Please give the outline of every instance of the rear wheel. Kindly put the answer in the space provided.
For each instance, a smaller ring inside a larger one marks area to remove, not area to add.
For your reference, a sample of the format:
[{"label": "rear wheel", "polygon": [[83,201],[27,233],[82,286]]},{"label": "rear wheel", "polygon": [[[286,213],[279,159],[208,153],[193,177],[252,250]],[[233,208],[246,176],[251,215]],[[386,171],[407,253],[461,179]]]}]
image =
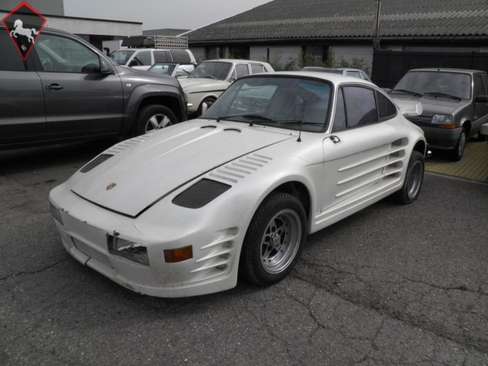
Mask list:
[{"label": "rear wheel", "polygon": [[164,106],[160,105],[148,105],[142,109],[139,113],[136,125],[136,135],[141,135],[153,131],[158,130],[163,128],[178,123],[177,119],[173,112],[168,108]]},{"label": "rear wheel", "polygon": [[423,155],[417,151],[413,151],[409,161],[405,178],[404,183],[401,189],[393,194],[391,197],[394,202],[401,204],[408,204],[414,202],[417,198],[420,192],[421,187],[423,182],[425,164]]},{"label": "rear wheel", "polygon": [[269,196],[261,205],[256,212],[246,234],[241,255],[240,266],[240,274],[245,278],[258,285],[264,286],[273,284],[285,278],[292,270],[298,260],[303,245],[306,239],[306,213],[300,201],[295,197],[286,193],[277,192]]}]

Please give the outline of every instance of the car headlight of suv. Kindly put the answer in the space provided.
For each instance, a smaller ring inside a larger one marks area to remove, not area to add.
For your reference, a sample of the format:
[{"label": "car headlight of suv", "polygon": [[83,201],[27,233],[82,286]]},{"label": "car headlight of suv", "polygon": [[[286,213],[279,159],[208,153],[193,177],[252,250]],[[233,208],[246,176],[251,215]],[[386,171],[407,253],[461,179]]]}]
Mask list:
[{"label": "car headlight of suv", "polygon": [[432,118],[432,124],[447,125],[452,125],[453,121],[453,120],[451,115],[439,114],[434,114]]},{"label": "car headlight of suv", "polygon": [[146,246],[142,244],[134,242],[119,238],[114,236],[108,235],[107,238],[108,250],[111,254],[122,257],[131,261],[141,264],[145,265],[149,265],[149,260]]}]

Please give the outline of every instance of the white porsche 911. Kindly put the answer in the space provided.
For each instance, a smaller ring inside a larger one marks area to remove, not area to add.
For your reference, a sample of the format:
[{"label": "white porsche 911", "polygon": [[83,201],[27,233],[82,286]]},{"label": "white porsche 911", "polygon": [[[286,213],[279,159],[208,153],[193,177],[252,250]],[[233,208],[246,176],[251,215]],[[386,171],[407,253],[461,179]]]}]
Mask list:
[{"label": "white porsche 911", "polygon": [[239,275],[259,285],[269,285],[280,281],[292,271],[308,234],[318,231],[388,196],[404,205],[416,200],[423,181],[426,144],[422,131],[403,116],[421,113],[421,105],[407,105],[402,110],[379,88],[367,81],[340,75],[299,72],[250,75],[239,79],[198,119],[179,124],[117,144],[96,157],[50,194],[51,210],[66,250],[79,261],[129,289],[147,295],[166,297],[194,296],[235,288]]}]

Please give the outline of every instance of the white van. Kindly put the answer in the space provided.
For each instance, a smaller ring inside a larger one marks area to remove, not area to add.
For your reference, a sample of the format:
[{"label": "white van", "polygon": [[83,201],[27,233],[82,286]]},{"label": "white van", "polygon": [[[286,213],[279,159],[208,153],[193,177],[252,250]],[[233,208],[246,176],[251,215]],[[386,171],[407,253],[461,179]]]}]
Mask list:
[{"label": "white van", "polygon": [[127,66],[139,69],[146,70],[154,64],[164,62],[170,62],[184,64],[196,64],[195,58],[191,51],[187,49],[173,49],[145,48],[141,49],[129,48],[122,48],[112,53],[110,56],[115,63],[123,66]]}]

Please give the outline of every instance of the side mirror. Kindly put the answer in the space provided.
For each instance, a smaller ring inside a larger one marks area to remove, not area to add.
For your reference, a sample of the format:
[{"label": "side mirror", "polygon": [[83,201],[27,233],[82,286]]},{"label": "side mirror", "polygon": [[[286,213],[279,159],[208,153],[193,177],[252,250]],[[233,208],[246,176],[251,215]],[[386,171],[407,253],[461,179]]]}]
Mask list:
[{"label": "side mirror", "polygon": [[128,66],[131,67],[138,66],[139,64],[136,60],[132,60],[129,64]]},{"label": "side mirror", "polygon": [[423,111],[423,106],[421,102],[411,101],[405,101],[397,100],[395,101],[400,109],[400,110],[404,117],[409,118],[407,117],[412,117],[421,115]]},{"label": "side mirror", "polygon": [[100,72],[102,75],[106,75],[113,74],[114,70],[112,65],[107,61],[105,59],[101,58],[100,65]]}]

